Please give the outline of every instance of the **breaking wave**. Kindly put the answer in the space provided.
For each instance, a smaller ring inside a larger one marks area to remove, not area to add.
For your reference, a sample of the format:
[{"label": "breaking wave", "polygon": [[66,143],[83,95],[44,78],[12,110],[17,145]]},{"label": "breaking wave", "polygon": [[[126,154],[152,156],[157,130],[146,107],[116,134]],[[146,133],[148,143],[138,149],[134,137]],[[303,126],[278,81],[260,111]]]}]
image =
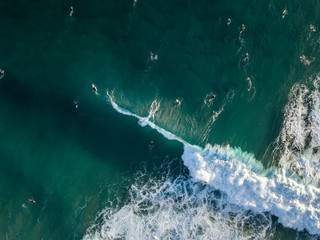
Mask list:
[{"label": "breaking wave", "polygon": [[272,222],[270,213],[255,213],[239,207],[228,202],[226,195],[207,185],[195,182],[186,177],[180,176],[172,179],[169,175],[161,179],[149,178],[145,183],[142,176],[138,177],[133,185],[129,188],[129,203],[122,206],[115,206],[111,204],[100,213],[92,226],[88,230],[85,240],[94,239],[200,239],[263,239],[272,234],[271,227]]},{"label": "breaking wave", "polygon": [[312,86],[308,88],[305,84],[295,84],[290,91],[288,103],[285,108],[285,116],[282,129],[277,141],[277,146],[274,152],[282,168],[287,170],[293,175],[290,177],[300,177],[305,184],[310,184],[319,187],[320,181],[320,176],[319,172],[320,168],[320,100],[319,83],[320,79],[318,76],[313,82]]},{"label": "breaking wave", "polygon": [[[306,86],[297,84],[292,88],[289,98],[289,102],[285,109],[285,119],[281,133],[277,141],[277,151],[281,150],[280,161],[281,169],[273,168],[265,169],[260,162],[255,159],[253,154],[228,146],[208,145],[203,149],[197,146],[193,146],[171,133],[163,129],[151,122],[160,106],[156,100],[152,103],[148,117],[142,117],[132,113],[118,106],[110,97],[113,108],[123,114],[138,118],[141,126],[149,126],[156,130],[167,138],[177,140],[184,144],[183,163],[188,168],[190,178],[182,177],[172,178],[168,176],[161,179],[151,178],[145,182],[133,184],[129,190],[130,194],[129,202],[121,207],[109,206],[100,213],[95,222],[88,230],[84,239],[189,239],[201,238],[206,239],[240,239],[265,238],[271,235],[272,229],[271,215],[277,216],[277,221],[283,225],[301,231],[306,230],[312,234],[320,234],[320,190],[317,186],[319,182],[319,177],[316,173],[319,168],[319,154],[318,150],[320,142],[320,99],[317,79],[314,83],[314,90],[309,90]],[[298,175],[303,179],[297,179],[287,174],[288,169]]]}]

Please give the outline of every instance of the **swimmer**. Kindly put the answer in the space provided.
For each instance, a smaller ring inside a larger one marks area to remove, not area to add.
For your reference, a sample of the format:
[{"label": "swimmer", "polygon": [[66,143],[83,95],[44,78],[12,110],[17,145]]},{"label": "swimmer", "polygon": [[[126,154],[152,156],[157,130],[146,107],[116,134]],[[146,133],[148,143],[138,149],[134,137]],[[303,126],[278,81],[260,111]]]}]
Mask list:
[{"label": "swimmer", "polygon": [[288,13],[286,9],[284,10],[283,10],[282,14],[282,18],[284,18],[287,14]]},{"label": "swimmer", "polygon": [[216,117],[218,113],[215,111],[213,111],[213,116]]},{"label": "swimmer", "polygon": [[93,83],[92,85],[92,89],[95,93],[97,95],[98,94],[97,89],[97,88]]},{"label": "swimmer", "polygon": [[181,105],[181,101],[178,99],[175,100],[175,101],[178,107],[179,106]]},{"label": "swimmer", "polygon": [[247,80],[251,89],[252,86],[252,82],[250,77],[247,77]]},{"label": "swimmer", "polygon": [[71,6],[70,9],[70,16],[73,16],[73,6]]},{"label": "swimmer", "polygon": [[307,64],[310,64],[310,61],[305,57],[307,56],[304,55],[300,56],[300,61]]},{"label": "swimmer", "polygon": [[78,99],[74,100],[74,105],[77,110],[78,108],[78,100],[76,100]]},{"label": "swimmer", "polygon": [[139,119],[139,123],[142,123],[143,121],[143,119]]},{"label": "swimmer", "polygon": [[35,204],[37,202],[33,199],[28,199],[29,203],[31,203]]},{"label": "swimmer", "polygon": [[231,24],[231,20],[232,19],[228,18],[227,23],[227,25],[230,25]]},{"label": "swimmer", "polygon": [[245,53],[242,58],[242,60],[243,62],[247,60],[249,55],[247,54],[249,53]]},{"label": "swimmer", "polygon": [[214,96],[213,94],[209,100],[210,103],[215,97],[215,94]]},{"label": "swimmer", "polygon": [[245,26],[246,25],[242,24],[240,32],[240,36],[242,34],[245,29]]},{"label": "swimmer", "polygon": [[152,62],[154,60],[154,56],[153,52],[150,51],[150,58]]},{"label": "swimmer", "polygon": [[310,29],[312,32],[316,32],[316,28],[311,24],[310,25]]},{"label": "swimmer", "polygon": [[0,69],[0,78],[1,80],[4,76],[4,70]]}]

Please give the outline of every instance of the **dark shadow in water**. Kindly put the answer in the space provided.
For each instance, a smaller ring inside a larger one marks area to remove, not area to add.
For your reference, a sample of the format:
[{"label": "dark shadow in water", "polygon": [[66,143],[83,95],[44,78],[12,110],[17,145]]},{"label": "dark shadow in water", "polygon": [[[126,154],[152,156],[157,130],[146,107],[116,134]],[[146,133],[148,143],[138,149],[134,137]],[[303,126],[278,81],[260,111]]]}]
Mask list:
[{"label": "dark shadow in water", "polygon": [[[111,106],[106,103],[101,104],[100,96],[96,96],[92,93],[94,99],[80,100],[79,109],[75,109],[71,98],[66,94],[56,93],[44,94],[24,83],[20,82],[7,74],[0,87],[0,105],[7,104],[14,109],[18,109],[16,114],[13,110],[9,114],[13,121],[9,124],[20,124],[24,122],[23,117],[36,119],[37,123],[32,124],[28,122],[23,129],[35,127],[34,131],[39,133],[39,139],[43,142],[43,146],[52,142],[52,138],[57,140],[62,139],[69,139],[79,146],[91,155],[93,159],[97,159],[116,169],[121,172],[134,172],[142,167],[142,162],[150,160],[160,163],[169,152],[178,156],[182,154],[181,144],[175,141],[169,141],[147,126],[143,131],[137,123],[137,119],[122,115],[113,110]],[[33,178],[24,174],[24,166],[20,166],[16,157],[0,156],[0,168],[3,175],[15,186],[21,186],[16,190],[19,194],[19,188],[33,195],[39,203],[43,204],[48,187],[46,185],[50,179],[43,179]],[[74,206],[62,205],[66,201],[55,195],[46,208],[47,223],[55,227],[55,230],[45,230],[56,236],[66,232],[75,231],[77,235],[82,235],[88,226],[77,227],[73,225]],[[57,159],[45,164],[47,168],[51,165],[60,164],[69,159]],[[33,219],[28,227],[24,227],[21,233],[30,231],[37,219]],[[151,152],[148,145],[152,139],[155,144]],[[34,210],[39,212],[32,216],[40,216],[41,206]],[[48,172],[55,170],[54,169],[43,169]],[[96,101],[97,107],[91,104]],[[37,155],[33,161],[39,160]],[[31,149],[36,153],[37,149]],[[89,180],[83,179],[84,183]],[[101,202],[99,208],[103,206]]]}]

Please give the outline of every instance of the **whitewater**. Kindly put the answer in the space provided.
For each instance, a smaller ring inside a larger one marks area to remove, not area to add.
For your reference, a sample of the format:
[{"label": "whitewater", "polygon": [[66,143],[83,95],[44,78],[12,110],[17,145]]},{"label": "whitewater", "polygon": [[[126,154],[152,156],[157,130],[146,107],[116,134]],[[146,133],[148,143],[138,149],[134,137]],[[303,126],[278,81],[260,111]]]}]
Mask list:
[{"label": "whitewater", "polygon": [[[102,226],[98,227],[94,224],[88,230],[84,239],[107,239],[121,237],[129,238],[135,236],[142,239],[183,238],[193,238],[197,235],[201,235],[205,240],[213,236],[217,239],[231,238],[238,239],[247,239],[251,237],[262,238],[266,237],[272,221],[269,214],[276,216],[283,226],[301,231],[306,230],[312,234],[320,234],[320,190],[316,184],[310,184],[309,165],[318,171],[318,166],[315,160],[318,153],[314,151],[313,156],[308,149],[319,145],[319,99],[317,80],[314,84],[315,88],[308,96],[308,104],[304,99],[307,91],[304,85],[294,86],[291,91],[289,102],[285,109],[285,119],[282,130],[278,139],[278,149],[286,149],[280,160],[280,168],[273,168],[265,169],[260,162],[255,159],[253,154],[229,146],[207,145],[204,149],[190,144],[180,138],[156,125],[153,121],[160,104],[155,100],[151,105],[148,117],[141,117],[126,110],[117,105],[110,96],[112,107],[121,114],[137,117],[141,126],[148,126],[156,130],[168,139],[180,141],[184,144],[183,162],[189,170],[192,180],[186,179],[171,180],[167,179],[160,183],[152,180],[147,184],[141,187],[134,186],[130,191],[139,193],[132,195],[130,203],[116,210],[109,208],[102,211],[100,215],[104,216]],[[298,178],[290,176],[292,169],[285,164],[289,158],[296,163],[304,166]],[[300,146],[300,151],[295,151],[287,145],[281,145],[281,139],[285,140],[289,135],[291,139],[290,143]],[[204,184],[222,192],[222,196],[215,198],[208,188],[200,189]],[[147,214],[141,215],[140,203],[147,200]],[[208,203],[212,200],[219,202],[220,206],[208,212],[213,207]],[[301,121],[306,119],[307,111],[309,124],[302,125]],[[247,222],[249,218],[260,219],[257,223]],[[252,232],[250,228],[251,224],[256,229]],[[307,135],[313,136],[311,140],[307,140]],[[313,126],[307,133],[308,126]],[[300,91],[297,98],[297,87]],[[177,194],[181,198],[176,200]],[[243,225],[239,224],[244,222],[248,223]],[[187,188],[192,191],[182,190]],[[309,142],[306,147],[305,141]],[[171,198],[167,196],[176,196]]]}]

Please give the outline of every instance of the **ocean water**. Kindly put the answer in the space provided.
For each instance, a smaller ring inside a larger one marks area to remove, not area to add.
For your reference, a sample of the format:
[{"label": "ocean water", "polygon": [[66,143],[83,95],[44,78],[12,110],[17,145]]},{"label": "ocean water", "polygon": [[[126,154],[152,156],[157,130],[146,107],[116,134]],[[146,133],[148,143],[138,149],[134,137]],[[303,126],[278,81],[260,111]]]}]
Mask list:
[{"label": "ocean water", "polygon": [[[208,1],[173,0],[101,1],[10,1],[0,1],[0,68],[6,72],[0,83],[0,239],[303,239],[320,239],[320,124],[319,17],[320,1]],[[73,16],[69,16],[70,5],[74,8]],[[241,24],[245,24],[245,30],[240,34]],[[92,83],[97,87],[97,95],[92,89]],[[282,12],[286,9],[288,14],[282,19]],[[303,62],[299,57],[303,55],[308,59]],[[247,52],[249,57],[244,62],[243,57]],[[37,203],[29,203],[28,199],[34,199]],[[316,31],[310,29],[312,24]]]}]

